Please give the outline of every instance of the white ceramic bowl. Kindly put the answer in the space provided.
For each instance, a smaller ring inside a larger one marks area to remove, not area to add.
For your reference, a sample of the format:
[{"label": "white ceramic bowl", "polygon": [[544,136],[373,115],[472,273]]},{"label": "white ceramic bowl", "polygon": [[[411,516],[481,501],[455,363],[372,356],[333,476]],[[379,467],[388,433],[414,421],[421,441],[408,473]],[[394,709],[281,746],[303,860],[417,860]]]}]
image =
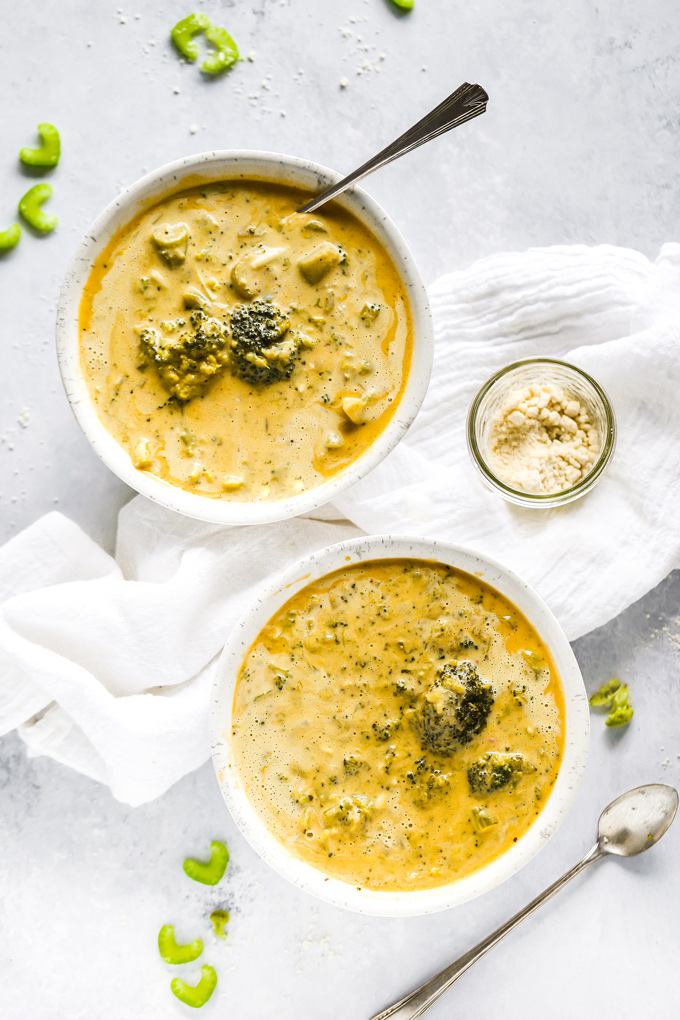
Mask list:
[{"label": "white ceramic bowl", "polygon": [[431,316],[425,287],[407,245],[386,213],[366,193],[356,187],[336,200],[360,219],[382,242],[400,274],[410,303],[414,337],[412,363],[403,396],[390,422],[362,456],[325,482],[298,495],[271,502],[243,502],[211,499],[186,491],[134,467],[128,453],[119,445],[98,417],[81,370],[78,318],[82,292],[94,263],[113,235],[139,212],[169,194],[204,181],[246,178],[269,179],[318,190],[340,179],[340,175],[311,161],[265,152],[236,150],[201,153],[158,168],[122,192],[100,215],[80,243],[63,282],[57,313],[57,352],[63,383],[76,419],[98,455],[122,480],[144,495],[186,516],[226,525],[257,524],[294,517],[330,501],[373,469],[397,444],[417,414],[427,390],[433,357],[433,336]]},{"label": "white ceramic bowl", "polygon": [[[462,547],[418,538],[374,536],[348,541],[320,551],[299,562],[274,579],[246,611],[226,642],[214,682],[211,709],[211,742],[213,759],[222,793],[237,824],[253,848],[281,875],[320,899],[363,913],[393,916],[419,915],[451,907],[485,893],[519,871],[544,845],[563,820],[573,802],[586,765],[589,740],[589,714],[587,698],[579,667],[564,633],[548,608],[531,588],[499,563]],[[234,760],[230,736],[235,683],[244,657],[263,626],[279,608],[305,586],[330,572],[367,560],[396,557],[435,560],[475,575],[505,595],[527,618],[551,652],[564,691],[565,705],[565,751],[557,779],[540,815],[519,841],[500,857],[466,877],[437,888],[416,891],[384,892],[361,889],[326,875],[297,858],[275,839],[249,802]]]}]

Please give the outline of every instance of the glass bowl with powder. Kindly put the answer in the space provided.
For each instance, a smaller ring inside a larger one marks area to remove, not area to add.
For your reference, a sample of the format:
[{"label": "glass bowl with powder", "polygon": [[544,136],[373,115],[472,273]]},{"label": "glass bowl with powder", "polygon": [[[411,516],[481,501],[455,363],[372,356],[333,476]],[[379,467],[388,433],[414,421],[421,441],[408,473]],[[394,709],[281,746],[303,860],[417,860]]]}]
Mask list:
[{"label": "glass bowl with powder", "polygon": [[615,447],[616,429],[614,413],[609,399],[598,383],[581,369],[556,359],[530,358],[509,365],[490,378],[480,390],[473,401],[468,415],[467,434],[469,452],[487,485],[515,504],[533,507],[556,507],[576,499],[593,488],[608,466]]}]

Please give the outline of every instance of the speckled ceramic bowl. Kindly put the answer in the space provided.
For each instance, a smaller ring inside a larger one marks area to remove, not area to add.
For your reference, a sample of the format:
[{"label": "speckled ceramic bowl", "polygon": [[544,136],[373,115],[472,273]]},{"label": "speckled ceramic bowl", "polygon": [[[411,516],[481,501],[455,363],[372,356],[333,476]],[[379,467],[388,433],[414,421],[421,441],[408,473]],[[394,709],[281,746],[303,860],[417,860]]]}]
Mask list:
[{"label": "speckled ceramic bowl", "polygon": [[142,210],[170,194],[195,184],[228,179],[264,179],[302,186],[317,191],[340,179],[340,175],[311,161],[267,152],[238,150],[201,153],[158,168],[125,190],[104,210],[83,238],[66,274],[57,310],[57,353],[64,386],[77,421],[98,455],[121,479],[142,494],[186,516],[226,525],[259,524],[293,517],[327,503],[364,476],[394,448],[411,424],[423,401],[429,381],[433,354],[432,322],[426,290],[412,256],[400,234],[386,213],[364,191],[355,187],[336,200],[361,220],[382,242],[398,270],[410,303],[414,335],[412,362],[403,396],[393,417],[368,450],[355,461],[323,483],[294,496],[272,502],[245,502],[211,499],[184,490],[133,466],[129,455],[107,430],[92,404],[81,366],[78,322],[81,297],[94,262],[116,232]]},{"label": "speckled ceramic bowl", "polygon": [[[243,615],[225,645],[214,683],[211,708],[211,739],[213,759],[222,793],[236,822],[255,851],[280,874],[304,890],[334,904],[363,913],[391,916],[419,915],[455,906],[487,892],[514,874],[540,850],[562,822],[572,804],[585,769],[589,742],[589,715],[587,698],[580,671],[570,646],[557,621],[538,595],[526,584],[499,563],[464,548],[423,539],[379,536],[351,540],[314,553],[275,578]],[[565,750],[558,777],[540,815],[519,841],[500,857],[470,875],[438,888],[414,891],[384,892],[362,889],[326,875],[297,858],[275,839],[249,802],[234,759],[230,736],[235,684],[243,659],[259,632],[277,610],[305,586],[331,572],[364,561],[395,557],[434,560],[473,574],[506,596],[525,616],[548,647],[561,680],[565,701]]]}]

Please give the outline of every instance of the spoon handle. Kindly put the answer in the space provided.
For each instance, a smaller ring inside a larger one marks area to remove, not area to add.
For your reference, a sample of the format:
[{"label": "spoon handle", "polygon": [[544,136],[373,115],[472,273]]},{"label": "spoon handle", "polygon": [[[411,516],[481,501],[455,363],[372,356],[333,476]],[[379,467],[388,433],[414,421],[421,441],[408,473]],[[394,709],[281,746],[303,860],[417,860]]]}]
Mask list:
[{"label": "spoon handle", "polygon": [[607,854],[597,843],[582,860],[494,932],[445,969],[396,1003],[375,1016],[370,1020],[416,1020],[438,999],[441,994],[504,937],[540,906],[558,892],[572,879],[593,863]]},{"label": "spoon handle", "polygon": [[477,84],[463,83],[457,90],[402,135],[367,162],[336,184],[331,186],[299,209],[300,213],[312,212],[320,206],[344,191],[360,179],[404,154],[457,126],[485,112],[489,97],[483,88]]}]

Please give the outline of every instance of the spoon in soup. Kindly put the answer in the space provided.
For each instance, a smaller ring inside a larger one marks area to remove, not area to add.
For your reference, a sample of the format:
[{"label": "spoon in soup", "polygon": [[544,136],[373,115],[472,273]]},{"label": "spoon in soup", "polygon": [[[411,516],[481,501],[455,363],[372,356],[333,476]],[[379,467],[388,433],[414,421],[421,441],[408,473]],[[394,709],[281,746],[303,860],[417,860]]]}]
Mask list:
[{"label": "spoon in soup", "polygon": [[345,178],[326,189],[299,209],[298,213],[310,213],[344,191],[359,180],[381,167],[423,144],[485,112],[489,96],[479,84],[472,84],[465,82],[459,88],[397,139]]},{"label": "spoon in soup", "polygon": [[675,818],[679,800],[677,791],[668,785],[650,784],[630,790],[609,804],[600,815],[597,842],[580,862],[489,936],[445,969],[398,1002],[376,1015],[371,1020],[416,1020],[437,1000],[442,993],[504,937],[571,880],[593,863],[607,856],[633,857],[649,849],[664,835]]}]

